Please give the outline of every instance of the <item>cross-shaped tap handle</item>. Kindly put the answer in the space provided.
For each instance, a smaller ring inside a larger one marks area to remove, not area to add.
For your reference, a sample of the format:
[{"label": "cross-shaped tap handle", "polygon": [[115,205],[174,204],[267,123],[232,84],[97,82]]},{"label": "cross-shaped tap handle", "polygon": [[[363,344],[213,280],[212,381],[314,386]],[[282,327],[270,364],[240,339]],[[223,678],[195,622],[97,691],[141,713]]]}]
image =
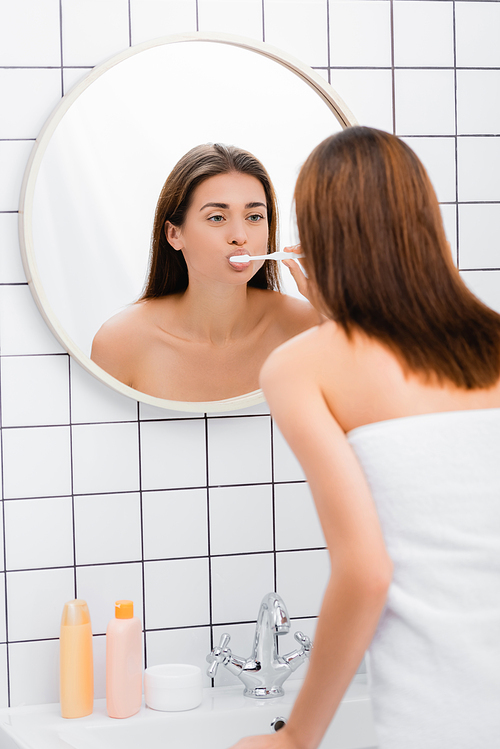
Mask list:
[{"label": "cross-shaped tap handle", "polygon": [[219,645],[214,648],[211,653],[207,655],[206,660],[210,665],[207,670],[207,674],[210,678],[214,678],[217,672],[218,666],[219,664],[224,662],[231,654],[231,650],[227,648],[227,646],[230,640],[230,634],[224,633],[221,637]]},{"label": "cross-shaped tap handle", "polygon": [[301,645],[306,655],[310,655],[309,654],[312,648],[312,643],[309,637],[305,636],[301,631],[297,631],[294,635],[295,640]]}]

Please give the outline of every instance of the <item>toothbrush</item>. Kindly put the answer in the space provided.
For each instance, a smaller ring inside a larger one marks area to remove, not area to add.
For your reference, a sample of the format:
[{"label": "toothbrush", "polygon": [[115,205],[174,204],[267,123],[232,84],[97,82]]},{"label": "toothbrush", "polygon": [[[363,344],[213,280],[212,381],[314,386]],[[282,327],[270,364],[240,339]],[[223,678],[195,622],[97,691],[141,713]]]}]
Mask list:
[{"label": "toothbrush", "polygon": [[250,261],[266,260],[270,259],[275,260],[304,258],[304,254],[300,254],[282,251],[279,251],[265,255],[251,256],[247,254],[233,256],[228,259],[234,263],[246,263]]}]

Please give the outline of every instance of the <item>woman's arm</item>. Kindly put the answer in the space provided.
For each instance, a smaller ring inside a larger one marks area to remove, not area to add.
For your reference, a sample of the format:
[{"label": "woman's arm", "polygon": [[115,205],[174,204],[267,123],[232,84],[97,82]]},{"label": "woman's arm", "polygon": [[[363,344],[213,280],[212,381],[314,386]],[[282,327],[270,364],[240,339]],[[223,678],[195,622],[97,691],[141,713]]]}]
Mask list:
[{"label": "woman's arm", "polygon": [[308,332],[279,348],[269,357],[261,373],[261,384],[276,422],[302,466],[311,489],[328,547],[331,564],[331,573],[321,608],[308,672],[286,727],[275,735],[244,739],[235,746],[240,749],[317,749],[347,687],[352,679],[372,638],[384,605],[393,567],[386,551],[373,500],[361,469],[343,431],[332,414],[321,391],[321,379],[324,374],[324,349],[317,344],[321,334],[314,330]]}]

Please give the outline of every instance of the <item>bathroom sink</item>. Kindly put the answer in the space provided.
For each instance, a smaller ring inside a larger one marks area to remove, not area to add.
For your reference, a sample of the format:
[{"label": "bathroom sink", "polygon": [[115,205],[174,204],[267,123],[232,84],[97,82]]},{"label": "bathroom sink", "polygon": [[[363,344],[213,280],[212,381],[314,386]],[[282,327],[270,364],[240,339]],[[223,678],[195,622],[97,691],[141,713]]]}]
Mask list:
[{"label": "bathroom sink", "polygon": [[[180,713],[158,712],[143,706],[138,714],[125,720],[110,719],[106,714],[105,700],[95,700],[93,714],[82,719],[68,720],[61,718],[58,704],[0,709],[0,749],[136,749],[141,746],[150,749],[228,749],[242,737],[248,735],[272,732],[271,723],[275,717],[287,717],[300,686],[300,681],[290,681],[283,697],[265,701],[253,700],[243,696],[241,686],[203,689],[203,702],[197,709]],[[375,742],[365,675],[357,675],[351,684],[322,744],[320,749],[373,749]]]}]

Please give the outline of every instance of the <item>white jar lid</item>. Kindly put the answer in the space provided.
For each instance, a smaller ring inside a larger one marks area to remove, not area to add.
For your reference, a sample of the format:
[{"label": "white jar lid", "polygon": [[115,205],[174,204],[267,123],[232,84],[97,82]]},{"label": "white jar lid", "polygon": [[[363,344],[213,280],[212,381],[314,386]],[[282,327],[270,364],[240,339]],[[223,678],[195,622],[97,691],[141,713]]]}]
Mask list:
[{"label": "white jar lid", "polygon": [[161,688],[175,689],[201,686],[201,671],[200,667],[188,664],[164,664],[156,666],[148,667],[145,671],[145,676],[150,686],[156,689]]}]

